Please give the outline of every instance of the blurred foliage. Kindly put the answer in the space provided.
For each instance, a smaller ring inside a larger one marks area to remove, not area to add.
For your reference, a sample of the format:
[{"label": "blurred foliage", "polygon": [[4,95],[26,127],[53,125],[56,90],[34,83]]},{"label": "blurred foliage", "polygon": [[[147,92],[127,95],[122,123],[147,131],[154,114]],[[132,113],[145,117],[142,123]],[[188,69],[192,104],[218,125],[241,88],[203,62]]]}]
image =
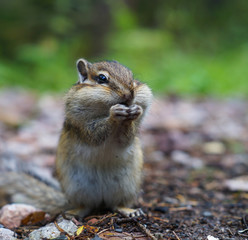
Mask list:
[{"label": "blurred foliage", "polygon": [[0,5],[0,86],[22,86],[34,89],[38,91],[66,91],[77,79],[75,64],[77,58],[83,57],[93,61],[105,59],[115,59],[132,69],[137,78],[148,83],[154,91],[180,94],[184,94],[224,96],[228,95],[239,96],[247,96],[248,92],[247,78],[248,74],[248,1],[242,0],[201,0],[182,1],[166,0],[55,0],[21,0],[1,0]]}]

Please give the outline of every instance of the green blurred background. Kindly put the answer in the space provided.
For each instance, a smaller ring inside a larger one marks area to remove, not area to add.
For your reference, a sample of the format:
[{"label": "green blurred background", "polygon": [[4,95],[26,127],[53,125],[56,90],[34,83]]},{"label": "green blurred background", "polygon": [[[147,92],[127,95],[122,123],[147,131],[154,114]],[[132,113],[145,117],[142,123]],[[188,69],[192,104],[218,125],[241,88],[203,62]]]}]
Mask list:
[{"label": "green blurred background", "polygon": [[0,87],[20,86],[32,89],[38,92],[50,91],[63,92],[76,82],[77,78],[75,63],[78,58],[83,57],[91,61],[96,61],[105,59],[118,61],[132,69],[137,78],[149,84],[156,93],[202,96],[208,95],[220,97],[230,96],[241,97],[247,97],[248,91],[248,0],[192,0],[188,1],[172,0],[13,0],[0,0]]}]

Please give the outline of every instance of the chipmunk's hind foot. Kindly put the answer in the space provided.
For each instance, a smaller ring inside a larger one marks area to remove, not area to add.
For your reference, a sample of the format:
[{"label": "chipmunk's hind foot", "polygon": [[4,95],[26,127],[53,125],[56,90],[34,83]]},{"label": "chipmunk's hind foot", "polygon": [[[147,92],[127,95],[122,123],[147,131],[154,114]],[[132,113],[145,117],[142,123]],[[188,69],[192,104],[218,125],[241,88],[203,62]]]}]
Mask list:
[{"label": "chipmunk's hind foot", "polygon": [[145,214],[141,208],[135,209],[127,208],[123,207],[119,207],[118,209],[117,207],[117,211],[121,213],[123,215],[127,217],[135,217],[144,216]]}]

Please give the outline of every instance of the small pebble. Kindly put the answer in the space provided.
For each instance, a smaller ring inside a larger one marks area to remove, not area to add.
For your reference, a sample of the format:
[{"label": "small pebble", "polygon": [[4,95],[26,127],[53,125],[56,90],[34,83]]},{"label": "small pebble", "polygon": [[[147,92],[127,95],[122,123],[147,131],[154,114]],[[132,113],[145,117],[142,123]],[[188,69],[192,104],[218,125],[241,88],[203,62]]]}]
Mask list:
[{"label": "small pebble", "polygon": [[219,240],[219,238],[216,238],[210,235],[208,235],[207,238],[209,240]]},{"label": "small pebble", "polygon": [[225,145],[221,142],[208,142],[204,144],[203,145],[203,152],[207,154],[218,154],[216,155],[223,154],[226,150],[226,149]]},{"label": "small pebble", "polygon": [[98,235],[94,235],[96,236],[90,240],[104,240],[98,236]]},{"label": "small pebble", "polygon": [[213,216],[211,212],[207,211],[205,211],[201,214],[205,217],[212,217]]},{"label": "small pebble", "polygon": [[121,227],[115,223],[114,224],[114,230],[117,232],[122,233],[123,231]]}]

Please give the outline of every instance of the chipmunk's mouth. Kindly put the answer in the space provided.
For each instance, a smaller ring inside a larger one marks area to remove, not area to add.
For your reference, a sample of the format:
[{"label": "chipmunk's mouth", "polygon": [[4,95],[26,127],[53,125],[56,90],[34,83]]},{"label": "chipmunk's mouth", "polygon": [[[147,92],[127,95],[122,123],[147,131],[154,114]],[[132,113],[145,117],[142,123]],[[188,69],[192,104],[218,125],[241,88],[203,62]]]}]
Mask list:
[{"label": "chipmunk's mouth", "polygon": [[125,106],[128,107],[131,106],[126,102],[121,102],[119,103]]}]

